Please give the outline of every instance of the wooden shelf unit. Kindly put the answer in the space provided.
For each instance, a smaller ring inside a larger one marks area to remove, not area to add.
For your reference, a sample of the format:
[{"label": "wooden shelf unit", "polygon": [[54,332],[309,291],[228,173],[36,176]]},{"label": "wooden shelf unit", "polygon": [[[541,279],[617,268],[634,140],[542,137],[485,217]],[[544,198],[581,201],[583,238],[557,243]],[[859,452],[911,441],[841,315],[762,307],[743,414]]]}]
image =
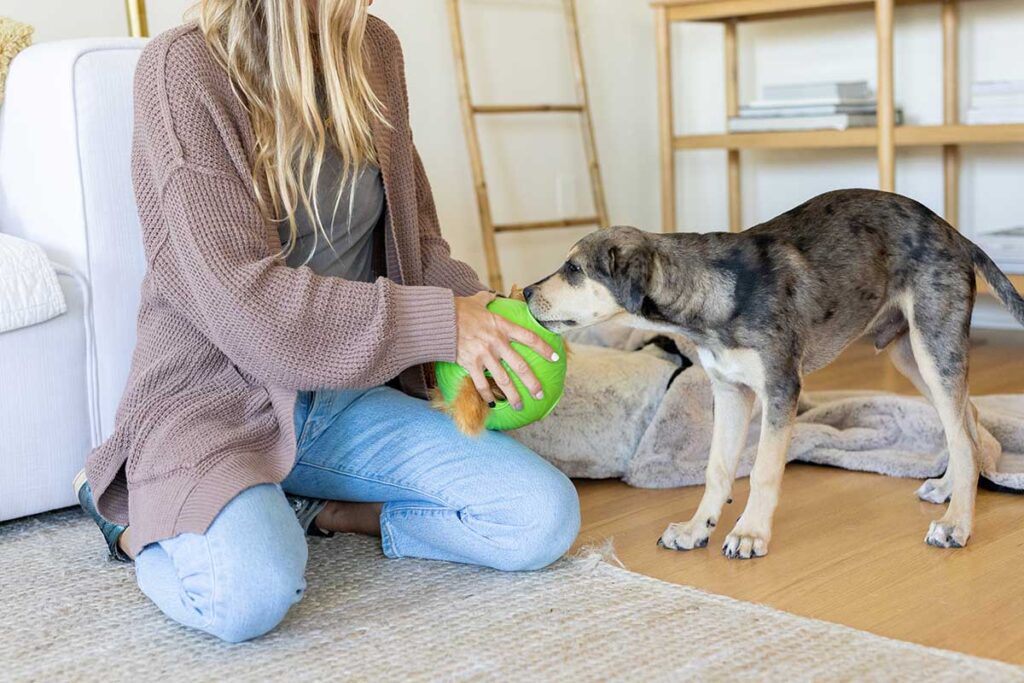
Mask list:
[{"label": "wooden shelf unit", "polygon": [[[876,6],[874,0],[651,0],[650,4],[657,9],[666,9],[670,22],[691,21],[709,21],[716,22],[728,20],[748,21],[803,16],[822,13],[872,9]],[[942,0],[897,0],[895,5],[929,4]]]},{"label": "wooden shelf unit", "polygon": [[[872,148],[877,145],[878,136],[876,128],[854,128],[840,131],[832,130],[750,133],[683,135],[674,137],[675,150],[696,149],[727,149],[732,150],[755,149]],[[1005,143],[1009,141],[1024,142],[1024,124],[978,125],[897,126],[894,131],[894,143],[896,147]]]},{"label": "wooden shelf unit", "polygon": [[[960,145],[1024,143],[1024,124],[970,126],[959,123],[958,42],[958,0],[650,0],[656,15],[662,214],[662,231],[673,232],[677,229],[677,211],[675,154],[681,150],[718,149],[727,150],[729,215],[730,231],[740,231],[743,226],[741,207],[740,150],[761,149],[875,148],[878,160],[880,190],[895,191],[895,151],[897,147],[940,146],[943,150],[944,192],[944,218],[956,227],[959,223],[959,199]],[[738,114],[738,75],[737,26],[742,22],[803,16],[813,13],[870,10],[875,13],[878,76],[877,83],[878,117],[877,127],[837,130],[679,135],[674,131],[674,117],[671,26],[678,22],[720,22],[724,25],[726,116]],[[896,126],[893,80],[893,38],[895,5],[937,3],[941,6],[943,54],[943,125],[912,125]],[[1024,289],[1024,274],[1011,277],[1018,289]],[[979,280],[980,289],[987,292],[987,286]]]}]

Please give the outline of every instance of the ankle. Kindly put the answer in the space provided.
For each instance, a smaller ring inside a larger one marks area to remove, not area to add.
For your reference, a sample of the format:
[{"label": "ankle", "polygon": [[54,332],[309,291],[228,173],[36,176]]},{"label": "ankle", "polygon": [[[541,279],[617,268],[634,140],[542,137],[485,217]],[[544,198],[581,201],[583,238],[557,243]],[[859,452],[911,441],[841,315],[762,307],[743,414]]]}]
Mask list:
[{"label": "ankle", "polygon": [[129,535],[131,531],[131,527],[126,527],[117,540],[117,545],[119,550],[132,560],[134,561],[136,556],[129,548],[129,543],[130,539]]},{"label": "ankle", "polygon": [[314,521],[315,526],[324,532],[355,533],[367,535],[380,536],[380,516],[383,507],[383,503],[359,503],[335,501],[330,501]]}]

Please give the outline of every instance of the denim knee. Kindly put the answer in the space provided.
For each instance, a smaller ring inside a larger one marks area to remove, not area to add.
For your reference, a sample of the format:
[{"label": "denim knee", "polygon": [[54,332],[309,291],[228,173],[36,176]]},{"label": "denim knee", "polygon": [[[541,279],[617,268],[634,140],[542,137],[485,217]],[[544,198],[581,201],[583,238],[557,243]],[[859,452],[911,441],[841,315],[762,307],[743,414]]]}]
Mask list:
[{"label": "denim knee", "polygon": [[308,554],[305,536],[283,494],[277,486],[265,485],[247,489],[226,506],[205,534],[186,533],[146,547],[135,561],[139,586],[166,615],[183,624],[206,632],[228,642],[237,643],[255,638],[268,632],[281,622],[290,608],[301,599],[305,589],[304,575]]},{"label": "denim knee", "polygon": [[290,608],[300,600],[305,589],[305,583],[301,572],[296,572],[292,567],[264,567],[257,576],[249,575],[243,583],[231,583],[228,591],[217,596],[211,619],[203,630],[229,643],[238,643],[254,639],[271,631],[283,620]]},{"label": "denim knee", "polygon": [[514,535],[514,542],[511,548],[497,564],[496,568],[506,571],[529,571],[544,568],[561,558],[570,548],[578,535],[581,520],[578,494],[572,482],[563,474],[552,467],[542,475],[520,483],[523,487],[525,497],[515,514],[517,524],[510,525],[509,533]]}]

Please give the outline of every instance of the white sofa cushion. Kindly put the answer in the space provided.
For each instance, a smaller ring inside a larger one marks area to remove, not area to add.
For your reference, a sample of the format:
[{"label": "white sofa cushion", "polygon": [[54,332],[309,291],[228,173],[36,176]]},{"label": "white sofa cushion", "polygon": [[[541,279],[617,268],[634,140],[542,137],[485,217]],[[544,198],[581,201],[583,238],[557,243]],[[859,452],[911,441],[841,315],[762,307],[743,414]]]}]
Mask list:
[{"label": "white sofa cushion", "polygon": [[68,306],[65,314],[44,323],[0,334],[0,521],[68,506],[75,504],[71,483],[96,437],[90,414],[92,364],[85,361],[89,352],[88,295],[84,280],[62,268],[57,277]]},{"label": "white sofa cushion", "polygon": [[101,434],[109,434],[128,371],[135,340],[135,325],[140,285],[145,266],[131,181],[130,162],[133,121],[133,79],[136,62],[146,41],[131,39],[102,39],[44,43],[25,50],[11,63],[6,100],[0,119],[0,231],[39,243],[51,258],[84,275],[91,287],[92,303],[91,322],[95,333],[98,416]]}]

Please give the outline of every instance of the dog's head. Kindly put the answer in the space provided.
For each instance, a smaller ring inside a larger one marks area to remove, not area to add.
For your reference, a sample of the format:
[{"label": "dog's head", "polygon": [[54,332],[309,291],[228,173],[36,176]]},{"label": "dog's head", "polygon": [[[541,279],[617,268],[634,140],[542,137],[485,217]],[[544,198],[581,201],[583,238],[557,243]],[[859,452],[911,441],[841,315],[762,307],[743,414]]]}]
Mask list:
[{"label": "dog's head", "polygon": [[592,233],[576,244],[561,267],[554,273],[525,289],[524,294],[532,314],[538,322],[554,332],[561,332],[574,327],[584,327],[608,320],[621,314],[638,314],[646,298],[655,257],[649,234],[632,227],[613,227]]}]

